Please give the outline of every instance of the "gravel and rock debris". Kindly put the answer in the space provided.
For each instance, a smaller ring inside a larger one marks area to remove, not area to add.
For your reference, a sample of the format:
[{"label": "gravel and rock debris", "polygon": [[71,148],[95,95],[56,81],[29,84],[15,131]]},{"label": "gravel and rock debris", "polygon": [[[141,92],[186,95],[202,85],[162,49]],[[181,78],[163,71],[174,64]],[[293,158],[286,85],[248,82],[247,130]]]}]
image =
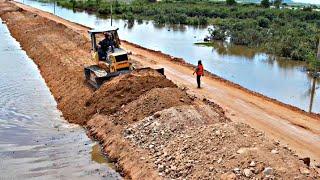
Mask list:
[{"label": "gravel and rock debris", "polygon": [[[225,122],[210,124],[203,124],[197,114],[189,120],[196,122],[191,125],[185,121],[181,124],[173,118],[165,119],[159,118],[168,114],[167,109],[157,113],[158,118],[151,116],[144,119],[140,123],[133,124],[124,131],[124,136],[139,147],[149,151],[149,157],[154,163],[153,167],[159,172],[162,177],[174,179],[268,179],[317,179],[319,177],[313,169],[308,167],[294,156],[292,152],[269,141],[265,136],[246,125],[241,123]],[[272,149],[278,149],[277,153],[272,153]],[[190,108],[185,108],[189,110],[181,114],[190,112]],[[182,115],[185,120],[187,116]]]}]

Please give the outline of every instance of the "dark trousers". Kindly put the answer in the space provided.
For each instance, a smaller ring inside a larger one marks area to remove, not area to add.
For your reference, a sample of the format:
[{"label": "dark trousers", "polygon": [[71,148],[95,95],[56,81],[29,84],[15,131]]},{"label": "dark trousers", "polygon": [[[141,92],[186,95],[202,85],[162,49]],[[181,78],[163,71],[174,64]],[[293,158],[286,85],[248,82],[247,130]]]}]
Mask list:
[{"label": "dark trousers", "polygon": [[201,78],[201,76],[199,75],[197,75],[197,82],[198,88],[200,88]]}]

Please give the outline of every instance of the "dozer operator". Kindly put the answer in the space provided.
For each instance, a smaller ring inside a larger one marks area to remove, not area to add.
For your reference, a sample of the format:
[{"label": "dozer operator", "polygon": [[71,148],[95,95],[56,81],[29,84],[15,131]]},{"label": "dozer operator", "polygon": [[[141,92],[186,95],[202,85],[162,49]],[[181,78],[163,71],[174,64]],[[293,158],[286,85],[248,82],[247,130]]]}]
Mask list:
[{"label": "dozer operator", "polygon": [[97,44],[101,45],[100,46],[99,48],[98,46],[98,52],[99,60],[103,60],[106,61],[108,56],[108,53],[109,51],[114,52],[115,44],[114,40],[111,34],[107,33],[104,33],[105,38]]}]

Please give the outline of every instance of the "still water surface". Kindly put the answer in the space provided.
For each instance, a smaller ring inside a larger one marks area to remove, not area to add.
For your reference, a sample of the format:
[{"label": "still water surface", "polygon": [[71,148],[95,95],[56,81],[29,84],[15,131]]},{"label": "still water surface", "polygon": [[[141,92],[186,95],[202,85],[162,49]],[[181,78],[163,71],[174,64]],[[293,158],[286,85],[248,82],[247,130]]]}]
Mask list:
[{"label": "still water surface", "polygon": [[[150,21],[146,21],[132,25],[128,24],[126,20],[114,20],[112,24],[120,28],[119,34],[121,38],[148,48],[161,51],[167,54],[185,59],[188,63],[196,64],[200,58],[203,62],[205,68],[211,72],[253,91],[257,92],[285,103],[295,106],[304,110],[308,110],[310,101],[311,85],[311,79],[305,71],[306,64],[302,62],[296,62],[279,58],[275,58],[269,55],[245,47],[222,44],[217,43],[214,47],[210,47],[193,44],[200,41],[208,34],[207,27],[181,26],[160,26],[156,25]],[[65,19],[94,28],[101,28],[110,26],[110,20],[93,14],[89,14],[85,12],[75,12],[69,9],[63,8],[58,6],[54,8],[53,4],[47,3],[43,3],[32,0],[24,0],[25,4],[53,13]],[[313,112],[320,112],[320,103],[319,82],[317,82],[316,89]]]},{"label": "still water surface", "polygon": [[3,25],[0,20],[0,94],[0,179],[122,179],[119,175],[107,165],[107,161],[101,155],[99,147],[87,137],[84,129],[76,125],[67,123],[61,116],[61,112],[56,107],[56,103],[40,74],[37,67],[21,48],[19,44],[11,36],[4,23]]}]

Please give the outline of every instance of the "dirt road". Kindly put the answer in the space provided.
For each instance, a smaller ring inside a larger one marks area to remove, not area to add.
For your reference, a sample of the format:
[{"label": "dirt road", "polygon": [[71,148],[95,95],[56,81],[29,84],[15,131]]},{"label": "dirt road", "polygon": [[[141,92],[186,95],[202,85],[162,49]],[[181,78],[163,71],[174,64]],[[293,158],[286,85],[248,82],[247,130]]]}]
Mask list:
[{"label": "dirt road", "polygon": [[[240,121],[246,123],[255,128],[264,131],[268,136],[280,141],[282,144],[286,144],[295,151],[302,157],[311,157],[311,159],[320,162],[320,118],[315,115],[310,115],[294,108],[288,106],[253,93],[238,87],[213,76],[209,75],[203,78],[204,88],[200,90],[196,89],[195,78],[192,74],[193,70],[189,66],[185,66],[178,62],[173,61],[170,57],[159,52],[151,51],[127,42],[123,42],[122,46],[128,50],[133,52],[131,58],[138,61],[145,66],[158,67],[164,67],[167,77],[178,85],[188,88],[189,93],[212,100],[225,109],[229,118],[234,121]],[[73,23],[53,15],[28,6],[12,2],[22,8],[65,25],[70,28],[86,35],[88,28],[78,24]]]}]

